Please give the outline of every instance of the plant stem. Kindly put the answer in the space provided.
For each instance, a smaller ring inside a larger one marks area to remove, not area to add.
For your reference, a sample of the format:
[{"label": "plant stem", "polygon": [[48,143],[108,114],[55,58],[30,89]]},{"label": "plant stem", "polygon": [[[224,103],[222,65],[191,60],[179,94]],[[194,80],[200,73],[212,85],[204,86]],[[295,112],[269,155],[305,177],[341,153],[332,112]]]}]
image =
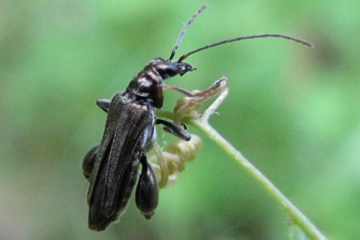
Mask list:
[{"label": "plant stem", "polygon": [[228,89],[225,89],[205,111],[199,119],[194,119],[190,120],[190,123],[195,126],[218,145],[223,151],[241,167],[263,187],[274,199],[277,202],[286,210],[291,221],[299,227],[310,239],[317,240],[325,240],[327,239],[317,228],[285,195],[264,175],[248,160],[240,152],[209,124],[209,118],[213,115],[223,102],[228,94]]},{"label": "plant stem", "polygon": [[[284,194],[264,175],[248,160],[240,152],[209,124],[209,119],[216,111],[224,101],[228,93],[228,87],[223,89],[219,89],[220,93],[213,103],[202,113],[200,118],[190,118],[185,120],[189,123],[200,130],[208,137],[212,140],[232,159],[252,177],[271,195],[271,197],[285,209],[292,223],[298,226],[310,239],[317,240],[325,240],[327,239],[317,228]],[[176,120],[176,114],[169,112],[159,112],[159,115],[175,120]]]},{"label": "plant stem", "polygon": [[225,139],[211,126],[206,122],[199,119],[197,120],[192,120],[191,123],[195,126],[218,145],[230,158],[234,160],[262,186],[274,199],[276,201],[284,207],[288,214],[291,220],[297,225],[308,235],[310,239],[319,240],[323,240],[327,239],[295,205],[289,200],[287,198],[276,186],[242,155],[240,151],[239,151]]}]

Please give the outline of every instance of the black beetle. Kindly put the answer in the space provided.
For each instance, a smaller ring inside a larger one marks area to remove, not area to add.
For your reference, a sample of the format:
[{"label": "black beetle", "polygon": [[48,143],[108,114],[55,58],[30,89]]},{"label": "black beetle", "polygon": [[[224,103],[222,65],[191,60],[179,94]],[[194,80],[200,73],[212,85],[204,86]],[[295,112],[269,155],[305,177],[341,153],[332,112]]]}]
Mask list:
[{"label": "black beetle", "polygon": [[[187,29],[206,7],[202,6],[187,23],[181,32],[171,53],[169,59],[155,58],[146,65],[129,84],[125,91],[115,94],[111,100],[101,99],[97,101],[97,105],[107,113],[106,125],[101,143],[90,150],[83,159],[83,173],[90,183],[88,194],[89,214],[89,227],[94,230],[100,231],[105,229],[111,222],[117,219],[119,215],[123,213],[138,177],[139,164],[142,168],[136,191],[136,205],[147,219],[153,215],[158,203],[158,184],[153,170],[146,157],[146,153],[156,138],[156,124],[162,124],[167,131],[185,140],[190,140],[191,136],[184,127],[173,122],[162,119],[158,119],[155,115],[155,109],[160,109],[163,105],[164,80],[178,75],[182,76],[187,73],[196,70],[191,65],[183,61],[191,55],[200,51],[236,41],[259,38],[280,38],[294,41],[310,47],[308,42],[280,34],[265,34],[239,37],[218,42],[202,47],[184,54],[176,61],[172,61],[178,48],[183,40]],[[185,94],[192,95],[188,91],[175,87],[170,88]]]}]

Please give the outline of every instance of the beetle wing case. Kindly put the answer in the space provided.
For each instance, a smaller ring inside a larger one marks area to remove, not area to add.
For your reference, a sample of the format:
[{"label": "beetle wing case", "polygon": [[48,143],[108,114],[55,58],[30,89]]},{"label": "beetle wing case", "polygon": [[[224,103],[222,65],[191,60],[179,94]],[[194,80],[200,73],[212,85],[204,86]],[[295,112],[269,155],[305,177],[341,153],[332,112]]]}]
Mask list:
[{"label": "beetle wing case", "polygon": [[145,104],[140,104],[136,101],[132,101],[125,96],[117,93],[112,99],[109,110],[104,133],[96,158],[93,171],[90,177],[90,185],[88,194],[89,212],[89,228],[100,231],[103,230],[122,213],[126,206],[137,178],[140,156],[146,148],[151,140],[154,129],[155,119],[153,109]]}]

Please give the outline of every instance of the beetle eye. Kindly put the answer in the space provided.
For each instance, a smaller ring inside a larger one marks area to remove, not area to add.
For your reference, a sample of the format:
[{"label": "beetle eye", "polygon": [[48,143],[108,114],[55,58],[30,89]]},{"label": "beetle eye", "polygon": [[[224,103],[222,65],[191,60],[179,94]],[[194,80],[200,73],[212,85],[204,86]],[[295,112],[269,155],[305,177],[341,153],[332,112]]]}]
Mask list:
[{"label": "beetle eye", "polygon": [[180,66],[180,74],[181,76],[188,72],[190,72],[196,70],[196,68],[193,68],[190,64],[184,63]]}]

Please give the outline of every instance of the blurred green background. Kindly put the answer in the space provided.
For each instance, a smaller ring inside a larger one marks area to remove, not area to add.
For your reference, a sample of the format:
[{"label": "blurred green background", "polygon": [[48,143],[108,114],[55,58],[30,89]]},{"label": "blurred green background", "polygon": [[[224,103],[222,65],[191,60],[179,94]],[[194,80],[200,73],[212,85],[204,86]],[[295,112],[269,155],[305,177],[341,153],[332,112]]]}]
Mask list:
[{"label": "blurred green background", "polygon": [[[87,207],[85,199],[88,184],[82,176],[80,168],[82,158],[90,147],[100,141],[106,115],[94,105],[97,98],[110,97],[116,92],[124,89],[135,74],[151,59],[158,56],[167,57],[183,24],[204,1],[191,0],[177,1],[115,1],[54,0],[50,1],[0,0],[0,239],[110,239],[288,239],[288,221],[282,209],[250,178],[231,161],[213,144],[205,140],[203,151],[179,178],[176,185],[161,191],[159,208],[152,221],[146,221],[131,202],[128,211],[119,222],[100,234],[87,229]],[[203,89],[224,74],[230,78],[230,93],[218,116],[213,117],[212,124],[236,146],[283,191],[330,239],[355,239],[360,236],[359,219],[360,185],[360,136],[359,81],[360,3],[354,0],[342,1],[235,0],[223,1],[208,0],[209,8],[189,31],[179,53],[225,38],[257,33],[284,33],[302,37],[314,43],[317,48],[309,49],[280,40],[261,40],[236,44],[211,50],[193,57],[188,61],[199,69],[195,73],[171,80],[172,84],[191,89]],[[167,92],[165,109],[170,109],[179,95]]]}]

